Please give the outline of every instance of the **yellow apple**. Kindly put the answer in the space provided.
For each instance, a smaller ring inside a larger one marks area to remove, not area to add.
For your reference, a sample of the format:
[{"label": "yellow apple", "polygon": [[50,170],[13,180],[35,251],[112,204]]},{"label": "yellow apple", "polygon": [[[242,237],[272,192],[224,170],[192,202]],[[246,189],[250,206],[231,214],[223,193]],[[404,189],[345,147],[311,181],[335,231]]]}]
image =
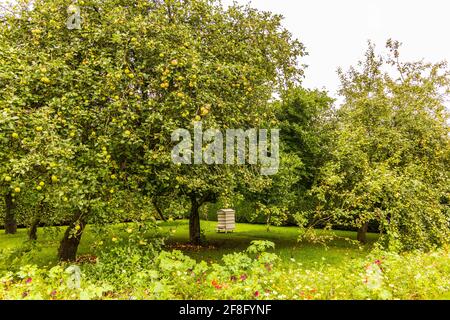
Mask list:
[{"label": "yellow apple", "polygon": [[41,83],[42,82],[46,84],[48,84],[52,81],[47,77],[42,77],[41,79]]},{"label": "yellow apple", "polygon": [[203,107],[201,109],[201,114],[202,116],[206,116],[209,112],[209,110],[207,108]]}]

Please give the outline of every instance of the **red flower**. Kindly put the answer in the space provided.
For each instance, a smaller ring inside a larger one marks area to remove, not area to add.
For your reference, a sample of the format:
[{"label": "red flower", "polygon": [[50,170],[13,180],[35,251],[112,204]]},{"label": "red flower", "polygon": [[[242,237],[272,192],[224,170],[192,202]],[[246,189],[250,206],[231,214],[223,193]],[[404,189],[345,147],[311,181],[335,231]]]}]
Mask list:
[{"label": "red flower", "polygon": [[217,289],[221,289],[222,287],[222,285],[221,285],[215,280],[214,279],[211,283],[213,287],[215,287]]},{"label": "red flower", "polygon": [[260,291],[255,291],[254,296],[257,297],[260,295],[259,292]]},{"label": "red flower", "polygon": [[240,276],[241,281],[245,281],[247,278],[248,277],[244,274]]},{"label": "red flower", "polygon": [[373,262],[379,266],[381,265],[381,261],[377,259],[378,260],[376,260]]},{"label": "red flower", "polygon": [[26,279],[26,283],[28,284],[32,282],[32,278],[30,277]]}]

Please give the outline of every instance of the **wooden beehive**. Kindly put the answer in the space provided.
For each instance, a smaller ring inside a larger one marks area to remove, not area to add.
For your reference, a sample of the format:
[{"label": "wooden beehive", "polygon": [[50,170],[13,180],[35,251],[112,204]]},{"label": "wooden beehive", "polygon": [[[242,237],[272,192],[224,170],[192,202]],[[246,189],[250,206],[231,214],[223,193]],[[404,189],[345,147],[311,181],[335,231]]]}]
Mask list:
[{"label": "wooden beehive", "polygon": [[229,232],[233,232],[235,228],[235,211],[232,209],[222,209],[217,212],[218,219],[217,232],[225,232],[225,233]]}]

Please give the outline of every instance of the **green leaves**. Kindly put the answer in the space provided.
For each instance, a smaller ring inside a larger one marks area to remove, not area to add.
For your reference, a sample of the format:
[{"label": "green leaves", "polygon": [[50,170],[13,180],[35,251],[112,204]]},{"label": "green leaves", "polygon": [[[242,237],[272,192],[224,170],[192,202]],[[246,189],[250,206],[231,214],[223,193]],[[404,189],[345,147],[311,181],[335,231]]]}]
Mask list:
[{"label": "green leaves", "polygon": [[[314,190],[333,213],[339,207],[348,214],[349,224],[358,227],[369,221],[376,221],[384,234],[385,245],[398,250],[417,248],[425,249],[448,242],[449,225],[448,205],[441,201],[450,183],[449,161],[450,151],[449,128],[448,123],[449,115],[445,108],[445,98],[441,92],[448,92],[450,77],[443,64],[430,64],[422,62],[402,63],[399,59],[399,43],[388,41],[387,47],[392,53],[386,57],[377,57],[373,46],[369,45],[365,60],[359,64],[361,71],[353,68],[347,73],[340,72],[342,83],[341,93],[346,101],[338,112],[338,125],[331,158],[322,169],[321,181]],[[394,74],[383,70],[388,64],[394,67]]]}]

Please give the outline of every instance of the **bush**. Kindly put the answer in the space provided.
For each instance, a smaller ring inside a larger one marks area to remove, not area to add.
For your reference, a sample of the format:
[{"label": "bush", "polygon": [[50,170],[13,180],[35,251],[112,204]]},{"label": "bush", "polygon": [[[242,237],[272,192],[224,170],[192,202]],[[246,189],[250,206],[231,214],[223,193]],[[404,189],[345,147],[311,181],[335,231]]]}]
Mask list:
[{"label": "bush", "polygon": [[101,285],[99,282],[94,284],[90,281],[85,279],[81,280],[83,276],[78,266],[70,266],[66,268],[62,266],[56,266],[50,269],[40,269],[34,265],[25,265],[16,272],[6,272],[0,279],[0,300],[35,299],[44,299],[48,300],[63,299],[80,299],[84,300],[89,299],[95,299],[103,297],[112,289],[108,284]]},{"label": "bush", "polygon": [[0,298],[5,299],[187,299],[299,299],[305,300],[314,299],[432,299],[449,298],[450,284],[450,251],[446,248],[426,253],[420,251],[403,254],[375,250],[365,259],[354,260],[338,267],[333,267],[322,262],[318,262],[313,269],[304,268],[302,264],[293,260],[288,266],[279,264],[280,259],[277,255],[266,251],[273,247],[273,243],[266,241],[253,241],[247,251],[225,255],[220,263],[209,264],[203,261],[198,262],[176,250],[171,252],[164,251],[146,256],[143,252],[133,251],[129,254],[130,247],[117,248],[105,254],[110,260],[87,266],[82,264],[78,273],[75,265],[69,269],[64,266],[58,266],[48,269],[28,265],[15,272],[3,272],[0,281]]}]

